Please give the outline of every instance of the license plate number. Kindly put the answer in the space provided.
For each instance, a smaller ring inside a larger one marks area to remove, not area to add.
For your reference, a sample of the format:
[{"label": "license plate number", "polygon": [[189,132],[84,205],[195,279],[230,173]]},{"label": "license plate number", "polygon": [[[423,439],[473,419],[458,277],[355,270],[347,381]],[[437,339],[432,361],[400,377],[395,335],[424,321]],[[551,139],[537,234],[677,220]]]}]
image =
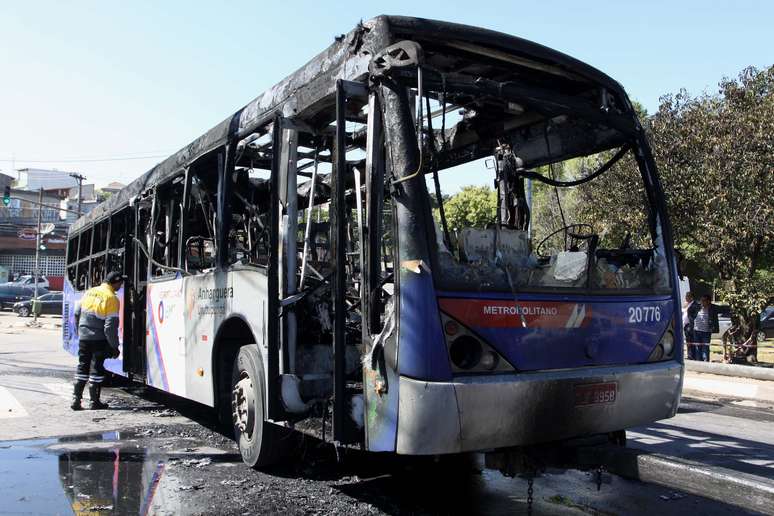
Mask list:
[{"label": "license plate number", "polygon": [[580,406],[609,403],[615,403],[617,394],[617,383],[613,382],[607,383],[585,384],[575,386],[575,406]]}]

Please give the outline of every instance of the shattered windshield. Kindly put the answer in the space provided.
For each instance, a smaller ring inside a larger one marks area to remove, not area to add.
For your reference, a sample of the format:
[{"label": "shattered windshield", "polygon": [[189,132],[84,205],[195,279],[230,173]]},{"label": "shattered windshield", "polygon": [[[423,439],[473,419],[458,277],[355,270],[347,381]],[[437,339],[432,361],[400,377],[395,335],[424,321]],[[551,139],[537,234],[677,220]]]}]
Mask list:
[{"label": "shattered windshield", "polygon": [[[621,107],[617,121],[600,120],[583,112],[581,117],[571,110],[555,117],[510,101],[493,98],[489,93],[480,97],[467,93],[455,95],[452,85],[447,91],[416,93],[417,126],[422,125],[421,161],[432,212],[428,228],[435,280],[443,290],[532,291],[567,289],[593,291],[669,292],[669,276],[662,232],[662,222],[655,205],[653,187],[647,188],[645,162],[637,159],[637,138],[629,128],[620,126],[626,112]],[[621,209],[614,214],[599,211],[603,197],[609,207],[610,199],[620,199]],[[638,192],[621,192],[621,185],[639,185]]]}]

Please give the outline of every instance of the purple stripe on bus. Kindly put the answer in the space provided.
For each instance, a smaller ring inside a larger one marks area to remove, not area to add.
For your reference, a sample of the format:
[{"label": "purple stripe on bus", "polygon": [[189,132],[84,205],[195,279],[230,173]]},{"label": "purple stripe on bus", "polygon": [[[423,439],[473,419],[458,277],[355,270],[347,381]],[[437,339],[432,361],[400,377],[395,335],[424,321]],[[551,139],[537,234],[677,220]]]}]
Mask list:
[{"label": "purple stripe on bus", "polygon": [[150,293],[148,291],[148,304],[147,311],[149,322],[152,344],[160,370],[163,388],[165,391],[169,392],[168,379],[167,381],[166,370],[162,354],[160,348],[160,343],[158,337]]}]

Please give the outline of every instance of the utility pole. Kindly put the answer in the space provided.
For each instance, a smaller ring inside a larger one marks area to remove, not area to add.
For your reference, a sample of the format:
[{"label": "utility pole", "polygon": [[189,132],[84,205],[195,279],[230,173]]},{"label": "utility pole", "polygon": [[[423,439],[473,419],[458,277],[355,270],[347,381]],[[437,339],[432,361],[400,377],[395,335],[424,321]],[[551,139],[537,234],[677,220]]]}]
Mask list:
[{"label": "utility pole", "polygon": [[39,272],[39,259],[41,240],[41,221],[43,206],[43,188],[41,187],[39,191],[39,195],[38,200],[39,204],[37,222],[35,260],[35,269],[33,281],[34,281],[34,300],[32,308],[34,315],[34,322],[37,324],[38,311],[36,310],[38,302],[38,279],[40,275]]},{"label": "utility pole", "polygon": [[83,182],[86,178],[80,174],[74,173],[69,176],[75,178],[78,182],[78,207],[77,209],[79,217],[82,215],[82,186]]}]

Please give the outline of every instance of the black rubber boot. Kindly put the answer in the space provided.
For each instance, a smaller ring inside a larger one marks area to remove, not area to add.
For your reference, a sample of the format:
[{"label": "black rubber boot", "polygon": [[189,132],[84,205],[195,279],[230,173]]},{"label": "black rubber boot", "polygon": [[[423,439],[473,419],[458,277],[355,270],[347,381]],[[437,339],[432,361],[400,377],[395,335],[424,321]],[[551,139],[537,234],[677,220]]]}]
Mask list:
[{"label": "black rubber boot", "polygon": [[73,389],[73,393],[72,402],[70,406],[71,410],[82,410],[81,401],[83,392],[87,382],[79,380],[75,382]]},{"label": "black rubber boot", "polygon": [[89,383],[89,394],[91,399],[89,408],[92,410],[96,410],[109,409],[109,405],[105,404],[100,401],[101,384]]}]

